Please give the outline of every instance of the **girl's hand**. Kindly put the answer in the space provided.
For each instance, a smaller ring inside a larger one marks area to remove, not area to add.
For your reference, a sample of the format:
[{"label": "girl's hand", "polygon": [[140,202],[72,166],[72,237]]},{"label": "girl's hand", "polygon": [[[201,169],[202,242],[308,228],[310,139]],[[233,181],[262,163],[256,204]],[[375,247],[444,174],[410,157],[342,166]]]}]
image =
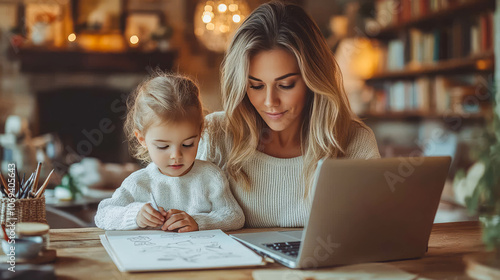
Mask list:
[{"label": "girl's hand", "polygon": [[137,224],[140,228],[144,228],[148,226],[151,227],[156,227],[161,225],[165,222],[167,213],[162,207],[158,207],[160,211],[156,211],[151,205],[150,203],[146,203],[141,209],[138,214],[136,218],[136,222]]},{"label": "girl's hand", "polygon": [[194,219],[188,214],[186,212],[175,209],[170,209],[167,213],[166,217],[166,221],[161,228],[164,231],[168,230],[172,231],[178,229],[179,233],[183,232],[198,231],[198,225]]}]

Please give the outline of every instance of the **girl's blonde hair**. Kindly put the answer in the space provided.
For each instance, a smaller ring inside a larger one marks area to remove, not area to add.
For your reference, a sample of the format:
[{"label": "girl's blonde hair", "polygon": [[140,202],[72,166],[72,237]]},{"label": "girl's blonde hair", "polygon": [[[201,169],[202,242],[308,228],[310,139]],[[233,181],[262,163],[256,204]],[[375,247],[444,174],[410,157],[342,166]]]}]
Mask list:
[{"label": "girl's blonde hair", "polygon": [[130,95],[127,101],[127,106],[128,110],[124,126],[129,143],[129,147],[131,152],[134,157],[145,163],[151,162],[147,149],[141,145],[135,136],[136,130],[145,136],[147,130],[151,125],[164,122],[176,122],[188,120],[196,122],[200,124],[200,132],[203,127],[204,120],[203,111],[199,95],[199,89],[195,82],[188,77],[177,74],[169,74],[157,70],[154,74],[141,83],[137,88],[134,93]]},{"label": "girl's blonde hair", "polygon": [[353,121],[362,124],[352,112],[343,85],[341,72],[337,63],[318,27],[302,8],[295,5],[278,2],[270,2],[260,6],[250,14],[237,30],[231,42],[223,62],[221,83],[223,103],[227,121],[226,130],[231,135],[233,144],[229,153],[226,169],[229,175],[248,189],[251,184],[248,174],[243,171],[242,166],[256,151],[261,136],[266,128],[265,123],[250,102],[246,94],[250,58],[260,52],[280,48],[289,51],[297,60],[303,78],[308,88],[306,105],[304,109],[301,130],[301,145],[304,161],[305,197],[309,192],[317,162],[324,157],[344,157],[348,140],[349,130]]}]

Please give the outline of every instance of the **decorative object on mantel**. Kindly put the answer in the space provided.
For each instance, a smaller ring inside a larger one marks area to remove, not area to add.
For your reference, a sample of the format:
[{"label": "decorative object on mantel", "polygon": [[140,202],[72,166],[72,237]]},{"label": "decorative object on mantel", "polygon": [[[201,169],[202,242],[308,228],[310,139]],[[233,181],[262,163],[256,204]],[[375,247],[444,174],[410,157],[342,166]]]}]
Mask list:
[{"label": "decorative object on mantel", "polygon": [[36,165],[36,158],[35,160],[36,151],[33,144],[31,131],[27,119],[21,117],[16,115],[11,115],[7,117],[5,124],[4,134],[0,134],[0,147],[3,151],[3,157],[1,160],[1,165],[0,170],[6,172],[8,164],[14,162],[16,163],[16,167],[20,170],[32,170]]},{"label": "decorative object on mantel", "polygon": [[33,26],[32,28],[31,37],[33,44],[38,45],[42,45],[46,43],[46,42],[50,42],[54,35],[51,33],[51,29],[50,27],[52,23],[55,19],[55,16],[52,14],[45,14],[43,15],[39,15],[37,16],[37,20]]},{"label": "decorative object on mantel", "polygon": [[106,34],[121,33],[124,28],[123,16],[126,9],[126,1],[118,0],[95,0],[91,1],[79,0],[71,0],[71,5],[73,21],[73,29],[77,35],[82,33],[93,34]]},{"label": "decorative object on mantel", "polygon": [[464,257],[464,260],[467,266],[466,270],[469,276],[478,279],[500,279],[500,94],[493,89],[492,91],[493,101],[493,121],[487,129],[484,135],[477,145],[476,154],[472,156],[478,160],[467,172],[462,170],[457,173],[454,180],[454,186],[455,192],[462,196],[467,207],[470,213],[479,215],[483,230],[482,239],[488,250],[493,252],[485,252]]},{"label": "decorative object on mantel", "polygon": [[239,25],[249,15],[249,8],[245,0],[219,0],[217,1],[200,1],[195,10],[194,27],[195,28],[194,32],[198,39],[210,50],[217,52],[222,52],[226,49],[233,32]]},{"label": "decorative object on mantel", "polygon": [[38,2],[30,1],[25,4],[25,28],[27,29],[29,41],[33,46],[46,47],[61,47],[64,42],[63,33],[63,12],[67,4],[68,3],[60,3],[56,1],[36,1]]},{"label": "decorative object on mantel", "polygon": [[166,20],[163,11],[147,11],[141,10],[139,11],[129,11],[126,20],[126,27],[124,35],[130,48],[135,49],[140,49],[143,51],[152,51],[159,50],[163,52],[167,51],[169,48],[169,40],[172,36],[173,30]]},{"label": "decorative object on mantel", "polygon": [[163,25],[158,28],[152,32],[151,37],[152,40],[156,42],[157,46],[156,46],[159,51],[161,52],[165,52],[169,50],[171,48],[170,43],[170,38],[172,37],[173,33],[173,28],[169,25]]}]

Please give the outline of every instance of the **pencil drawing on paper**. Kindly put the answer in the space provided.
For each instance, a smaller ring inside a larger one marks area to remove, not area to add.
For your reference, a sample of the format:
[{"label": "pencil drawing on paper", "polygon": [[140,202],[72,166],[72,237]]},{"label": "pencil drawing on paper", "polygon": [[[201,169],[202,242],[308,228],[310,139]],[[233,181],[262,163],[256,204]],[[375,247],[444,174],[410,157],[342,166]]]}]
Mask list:
[{"label": "pencil drawing on paper", "polygon": [[[180,260],[192,263],[197,263],[209,260],[219,259],[236,258],[240,257],[240,256],[224,249],[222,247],[218,242],[204,242],[198,243],[188,239],[182,241],[167,243],[163,245],[149,246],[145,247],[140,250],[141,253],[161,253],[161,256],[156,260],[161,261],[171,261]],[[194,238],[198,240],[203,238]],[[205,237],[206,238],[212,238],[210,237]]]},{"label": "pencil drawing on paper", "polygon": [[196,235],[191,235],[190,238],[197,239],[209,239],[214,237],[216,235],[210,234],[200,234]]},{"label": "pencil drawing on paper", "polygon": [[154,245],[156,244],[151,242],[151,238],[146,236],[142,236],[138,235],[140,236],[131,237],[126,239],[134,243],[134,246]]},{"label": "pencil drawing on paper", "polygon": [[232,267],[237,266],[259,265],[263,263],[262,258],[245,247],[220,230],[212,230],[182,233],[155,231],[106,232],[106,237],[112,250],[107,253],[112,252],[125,271],[165,270],[176,269]]},{"label": "pencil drawing on paper", "polygon": [[168,234],[164,234],[160,235],[160,238],[165,239],[175,240],[178,239],[184,239],[187,237],[180,235],[179,235],[175,233],[166,233]]}]

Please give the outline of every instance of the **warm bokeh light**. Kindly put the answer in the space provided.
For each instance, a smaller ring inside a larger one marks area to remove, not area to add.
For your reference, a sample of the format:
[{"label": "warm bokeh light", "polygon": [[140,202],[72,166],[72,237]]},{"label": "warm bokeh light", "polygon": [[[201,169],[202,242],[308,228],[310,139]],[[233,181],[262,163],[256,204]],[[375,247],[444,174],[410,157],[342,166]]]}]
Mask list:
[{"label": "warm bokeh light", "polygon": [[375,74],[381,55],[374,45],[373,42],[368,39],[364,38],[359,38],[352,42],[352,48],[355,48],[356,50],[350,57],[350,63],[349,67],[352,73],[362,79],[367,79],[371,77]]},{"label": "warm bokeh light", "polygon": [[203,22],[205,23],[209,23],[211,21],[211,17],[208,15],[204,15],[202,19]]},{"label": "warm bokeh light", "polygon": [[236,4],[230,4],[229,7],[229,11],[234,12],[238,10],[238,5]]},{"label": "warm bokeh light", "polygon": [[203,28],[195,28],[195,31],[194,32],[196,36],[202,36],[204,32]]},{"label": "warm bokeh light", "polygon": [[477,60],[476,64],[476,68],[479,70],[485,70],[489,69],[492,64],[491,61],[484,59],[479,59],[481,60]]},{"label": "warm bokeh light", "polygon": [[227,10],[227,6],[224,4],[219,4],[218,8],[219,12],[223,13]]},{"label": "warm bokeh light", "polygon": [[73,33],[72,33],[68,35],[68,41],[73,42],[76,40],[76,35]]},{"label": "warm bokeh light", "polygon": [[222,25],[219,27],[219,31],[222,33],[227,33],[229,31],[229,27],[226,25]]},{"label": "warm bokeh light", "polygon": [[130,37],[130,43],[132,44],[136,44],[140,41],[139,40],[138,36],[134,35]]},{"label": "warm bokeh light", "polygon": [[194,29],[196,37],[210,50],[218,52],[223,52],[227,47],[233,33],[250,12],[250,9],[246,0],[220,0],[216,1],[201,1],[196,7],[194,19]]}]

